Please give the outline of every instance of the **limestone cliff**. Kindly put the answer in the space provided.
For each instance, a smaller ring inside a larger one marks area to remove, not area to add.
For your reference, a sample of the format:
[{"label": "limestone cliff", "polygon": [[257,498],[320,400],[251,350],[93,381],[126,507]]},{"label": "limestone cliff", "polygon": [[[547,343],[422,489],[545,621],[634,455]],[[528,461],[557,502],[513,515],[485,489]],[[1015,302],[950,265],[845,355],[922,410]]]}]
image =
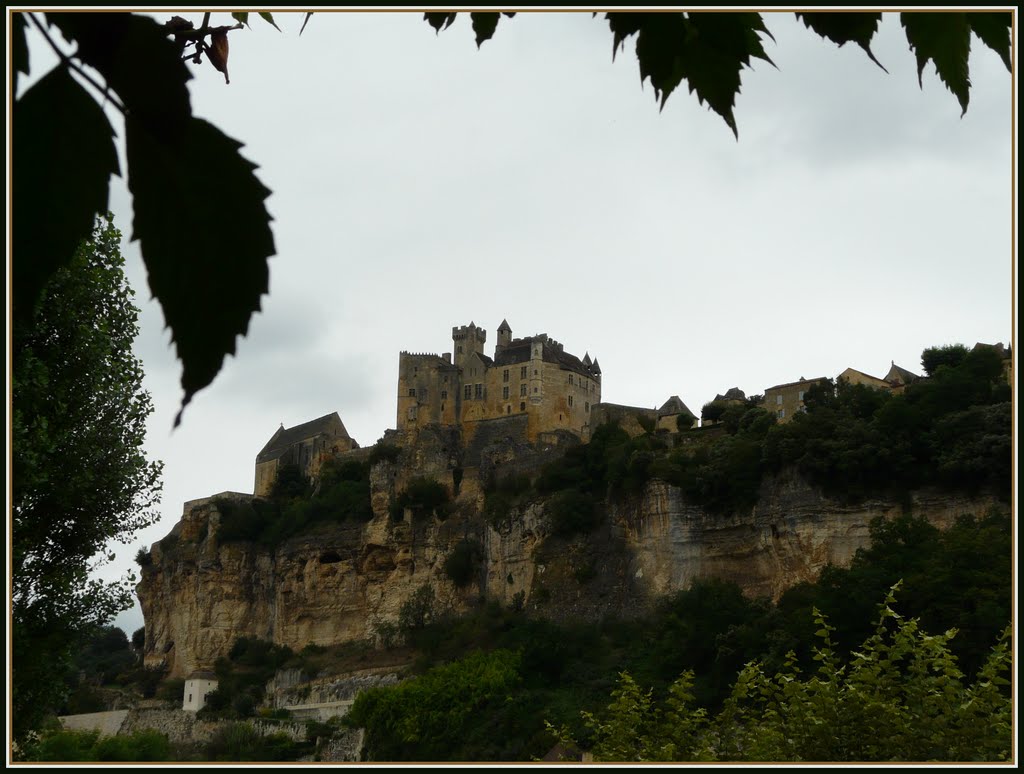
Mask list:
[{"label": "limestone cliff", "polygon": [[[311,643],[325,645],[378,636],[397,621],[402,605],[425,584],[433,590],[435,612],[458,614],[486,599],[523,607],[528,614],[561,619],[636,614],[657,597],[686,588],[694,578],[718,577],[735,581],[748,594],[776,597],[796,582],[815,579],[826,563],[847,564],[857,549],[868,544],[868,524],[875,516],[892,517],[902,512],[901,504],[879,500],[852,507],[830,501],[796,477],[785,476],[764,481],[758,505],[746,513],[724,516],[710,514],[684,500],[680,490],[653,479],[636,498],[607,504],[607,521],[589,535],[568,539],[550,536],[543,499],[516,509],[499,525],[484,519],[481,472],[496,466],[522,465],[525,458],[499,443],[478,449],[469,466],[455,439],[438,438],[408,448],[397,462],[382,462],[371,469],[371,498],[374,516],[369,522],[323,525],[270,549],[251,542],[218,542],[219,501],[252,498],[235,492],[186,503],[182,519],[165,539],[153,545],[138,591],[145,619],[146,665],[167,665],[178,678],[211,666],[241,636],[265,638],[298,650]],[[388,509],[401,485],[415,475],[429,475],[445,483],[457,495],[448,518],[392,518]],[[965,499],[919,491],[913,498],[912,511],[943,528],[964,512],[981,516],[993,503],[989,498]],[[460,589],[445,575],[444,561],[460,541],[468,537],[480,543],[483,555],[474,581]],[[533,451],[534,463],[558,452],[549,448]]]}]

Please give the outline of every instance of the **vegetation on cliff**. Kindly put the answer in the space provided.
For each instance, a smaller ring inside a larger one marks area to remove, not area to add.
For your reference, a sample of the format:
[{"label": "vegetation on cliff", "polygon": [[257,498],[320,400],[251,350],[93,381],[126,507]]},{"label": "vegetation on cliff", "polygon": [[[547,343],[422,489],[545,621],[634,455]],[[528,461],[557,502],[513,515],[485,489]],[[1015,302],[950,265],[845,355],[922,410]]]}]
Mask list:
[{"label": "vegetation on cliff", "polygon": [[216,537],[221,542],[253,541],[269,547],[276,546],[286,539],[312,529],[317,525],[368,521],[373,515],[370,504],[369,461],[332,458],[324,463],[315,490],[294,465],[282,465],[269,498],[252,500],[244,503],[222,498],[216,502],[221,515]]},{"label": "vegetation on cliff", "polygon": [[913,490],[928,486],[971,494],[988,490],[1008,502],[1011,489],[1012,408],[1010,387],[1003,376],[1003,361],[994,349],[982,347],[970,351],[959,346],[925,349],[921,360],[932,369],[929,378],[910,384],[901,395],[830,379],[807,390],[805,410],[783,425],[755,399],[721,407],[718,426],[672,434],[652,430],[634,437],[612,423],[596,428],[589,443],[569,449],[563,458],[548,465],[533,481],[522,474],[489,482],[484,514],[493,525],[506,520],[514,509],[546,495],[551,531],[563,535],[589,531],[600,521],[604,500],[635,496],[653,478],[679,487],[688,501],[713,513],[739,512],[756,506],[764,476],[792,469],[840,503],[858,503],[870,497],[906,498]]},{"label": "vegetation on cliff", "polygon": [[[1006,512],[994,512],[982,519],[962,518],[945,533],[910,515],[872,524],[872,546],[858,553],[850,569],[827,568],[819,582],[795,587],[776,603],[745,598],[735,584],[714,580],[695,582],[689,589],[664,600],[649,616],[638,620],[565,625],[528,618],[520,612],[491,605],[460,619],[439,618],[403,633],[420,654],[419,668],[427,685],[443,674],[459,683],[462,659],[492,652],[516,653],[516,676],[508,675],[506,693],[479,700],[469,715],[457,692],[441,691],[428,700],[411,687],[400,693],[389,687],[376,690],[371,708],[355,703],[350,722],[366,725],[369,755],[375,760],[527,760],[543,756],[557,740],[543,725],[545,718],[588,747],[602,743],[597,729],[578,714],[581,709],[595,714],[606,705],[621,672],[628,672],[635,685],[649,686],[650,710],[686,690],[690,715],[701,709],[709,719],[728,711],[740,718],[735,691],[790,683],[767,675],[813,675],[821,660],[819,612],[829,620],[828,658],[838,663],[856,662],[875,633],[877,603],[902,578],[899,609],[904,623],[917,618],[916,630],[897,633],[907,665],[942,662],[942,686],[966,701],[990,678],[992,649],[1010,618],[1010,518]],[[986,756],[1004,744],[1004,729],[996,723],[985,734],[960,716],[959,705],[943,708],[938,700],[930,697],[933,728],[944,722],[959,724],[961,748],[936,746],[933,758],[959,754],[970,742]],[[452,743],[441,752],[428,741],[400,731],[429,724],[445,727],[446,717],[458,732],[444,737]],[[747,702],[735,734],[752,732],[769,722],[760,720],[758,705]],[[878,703],[887,707],[912,687],[896,682],[879,689]],[[1003,712],[1006,692],[984,694],[989,710]],[[822,702],[826,695],[817,683],[807,683],[800,690]],[[809,755],[812,747],[775,750],[779,756]],[[928,639],[919,633],[955,631],[956,635]],[[685,685],[672,687],[682,673],[690,673]],[[849,756],[865,755],[863,748],[850,748]],[[885,640],[894,660],[897,653],[891,640]],[[759,741],[763,750],[778,734]],[[717,755],[733,754],[719,744]],[[835,679],[848,680],[849,669]],[[887,617],[889,631],[897,618]]]}]

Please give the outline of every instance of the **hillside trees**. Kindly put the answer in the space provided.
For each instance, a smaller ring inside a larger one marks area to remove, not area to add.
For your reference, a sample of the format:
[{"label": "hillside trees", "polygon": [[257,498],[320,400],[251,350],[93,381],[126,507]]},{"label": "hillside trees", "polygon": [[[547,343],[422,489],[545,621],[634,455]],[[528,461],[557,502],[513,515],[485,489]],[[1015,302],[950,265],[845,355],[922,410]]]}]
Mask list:
[{"label": "hillside trees", "polygon": [[142,365],[132,352],[138,312],[122,271],[119,231],[109,221],[97,223],[91,239],[81,244],[69,264],[50,277],[29,319],[15,326],[12,338],[12,447],[13,451],[11,589],[13,632],[13,709],[16,735],[35,727],[61,701],[62,675],[79,640],[131,604],[132,576],[112,583],[90,578],[90,571],[112,555],[108,546],[113,541],[124,541],[156,520],[162,463],[147,460],[142,450],[146,419],[153,410],[149,394],[142,389]]},{"label": "hillside trees", "polygon": [[[1012,704],[1007,687],[1011,661],[1008,626],[1002,633],[973,681],[966,680],[948,646],[957,630],[929,636],[916,619],[903,617],[894,610],[896,584],[880,607],[875,630],[846,661],[835,652],[829,620],[815,610],[817,670],[804,675],[791,657],[783,669],[771,676],[754,660],[740,671],[722,711],[713,718],[692,703],[692,672],[683,673],[660,702],[624,672],[604,713],[582,713],[592,739],[594,760],[615,761],[745,760],[750,761],[1007,761],[1011,751]],[[575,744],[563,731],[563,742]]]},{"label": "hillside trees", "polygon": [[[193,114],[186,83],[192,77],[185,62],[206,59],[227,77],[227,33],[240,25],[210,26],[208,13],[198,30],[126,13],[13,13],[12,44],[15,95],[18,76],[30,73],[26,27],[33,26],[62,60],[14,102],[13,179],[17,195],[13,211],[14,309],[16,320],[26,320],[49,276],[69,262],[79,241],[87,236],[94,217],[107,209],[109,175],[121,173],[113,140],[115,132],[98,102],[110,105],[124,116],[128,185],[134,199],[133,239],[139,240],[151,291],[161,305],[182,366],[183,407],[215,377],[268,290],[268,259],[276,250],[264,201],[270,193],[254,174],[255,166],[239,153],[241,144]],[[734,107],[742,71],[756,59],[771,63],[763,44],[771,35],[761,13],[706,12],[606,13],[614,54],[633,38],[642,82],[649,79],[661,106],[683,83],[739,136]],[[1010,70],[1010,12],[934,13],[900,13],[900,21],[917,64],[919,79],[930,62],[966,112],[970,93],[968,55],[973,37],[998,53]],[[881,13],[797,13],[808,29],[840,46],[854,42],[874,61],[870,45],[882,19]],[[478,46],[495,34],[500,13],[470,13]],[[456,13],[426,13],[426,21],[438,31],[452,25]],[[69,45],[59,45],[53,31],[58,30]],[[77,127],[72,138],[63,129],[67,126]]]}]

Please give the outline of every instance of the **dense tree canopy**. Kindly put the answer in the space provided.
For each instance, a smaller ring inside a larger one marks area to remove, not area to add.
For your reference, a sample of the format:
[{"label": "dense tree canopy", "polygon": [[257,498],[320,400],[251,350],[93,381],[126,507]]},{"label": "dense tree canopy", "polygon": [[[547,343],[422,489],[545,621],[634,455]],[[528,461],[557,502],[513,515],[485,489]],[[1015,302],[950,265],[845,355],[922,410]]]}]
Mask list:
[{"label": "dense tree canopy", "polygon": [[142,388],[141,364],[131,351],[139,315],[123,273],[119,232],[108,222],[100,223],[68,264],[49,278],[30,318],[13,330],[12,413],[13,484],[12,605],[13,631],[13,696],[15,729],[20,732],[30,728],[60,701],[61,675],[78,640],[131,604],[132,578],[110,583],[89,578],[97,557],[110,560],[110,541],[124,541],[157,518],[153,508],[159,500],[161,463],[147,461],[142,449],[146,420],[152,411],[150,397]]},{"label": "dense tree canopy", "polygon": [[[199,29],[176,17],[163,24],[131,13],[14,13],[12,31],[15,94],[18,75],[30,73],[26,28],[33,25],[62,60],[15,101],[13,179],[18,194],[13,213],[14,311],[19,322],[29,315],[50,275],[70,261],[78,242],[88,235],[94,216],[107,210],[109,175],[121,173],[114,144],[115,132],[99,103],[110,104],[124,115],[128,184],[134,200],[133,239],[139,240],[153,295],[160,301],[182,365],[183,407],[215,377],[268,290],[268,259],[276,250],[264,201],[270,193],[254,174],[255,166],[239,154],[240,143],[193,115],[186,83],[191,77],[186,61],[208,61],[227,78],[227,35],[247,23],[249,14],[235,12],[232,25],[211,26],[208,13]],[[633,37],[642,81],[649,80],[661,105],[683,83],[739,136],[734,107],[743,71],[755,59],[771,62],[762,44],[771,36],[762,13],[704,12],[606,13],[615,55]],[[997,52],[1010,70],[1010,13],[900,13],[900,20],[921,75],[930,62],[966,112],[970,91],[968,54],[973,37]],[[839,46],[853,42],[874,59],[870,46],[883,15],[877,12],[797,13],[807,28]],[[495,34],[501,13],[470,13],[478,46]],[[426,21],[438,31],[451,25],[455,13],[426,13]],[[53,30],[59,31],[69,46],[58,44]],[[216,186],[195,184],[200,180],[217,180]],[[270,13],[258,14],[275,26]],[[65,127],[77,127],[69,138]]]}]

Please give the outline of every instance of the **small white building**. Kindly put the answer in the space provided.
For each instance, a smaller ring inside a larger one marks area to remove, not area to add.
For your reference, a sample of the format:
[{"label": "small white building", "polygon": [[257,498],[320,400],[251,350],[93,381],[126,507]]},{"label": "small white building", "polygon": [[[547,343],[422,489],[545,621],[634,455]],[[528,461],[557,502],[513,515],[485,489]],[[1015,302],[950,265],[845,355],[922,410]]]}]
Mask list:
[{"label": "small white building", "polygon": [[218,688],[218,681],[214,673],[207,671],[195,671],[186,680],[184,686],[182,710],[196,712],[205,706],[208,694]]}]

